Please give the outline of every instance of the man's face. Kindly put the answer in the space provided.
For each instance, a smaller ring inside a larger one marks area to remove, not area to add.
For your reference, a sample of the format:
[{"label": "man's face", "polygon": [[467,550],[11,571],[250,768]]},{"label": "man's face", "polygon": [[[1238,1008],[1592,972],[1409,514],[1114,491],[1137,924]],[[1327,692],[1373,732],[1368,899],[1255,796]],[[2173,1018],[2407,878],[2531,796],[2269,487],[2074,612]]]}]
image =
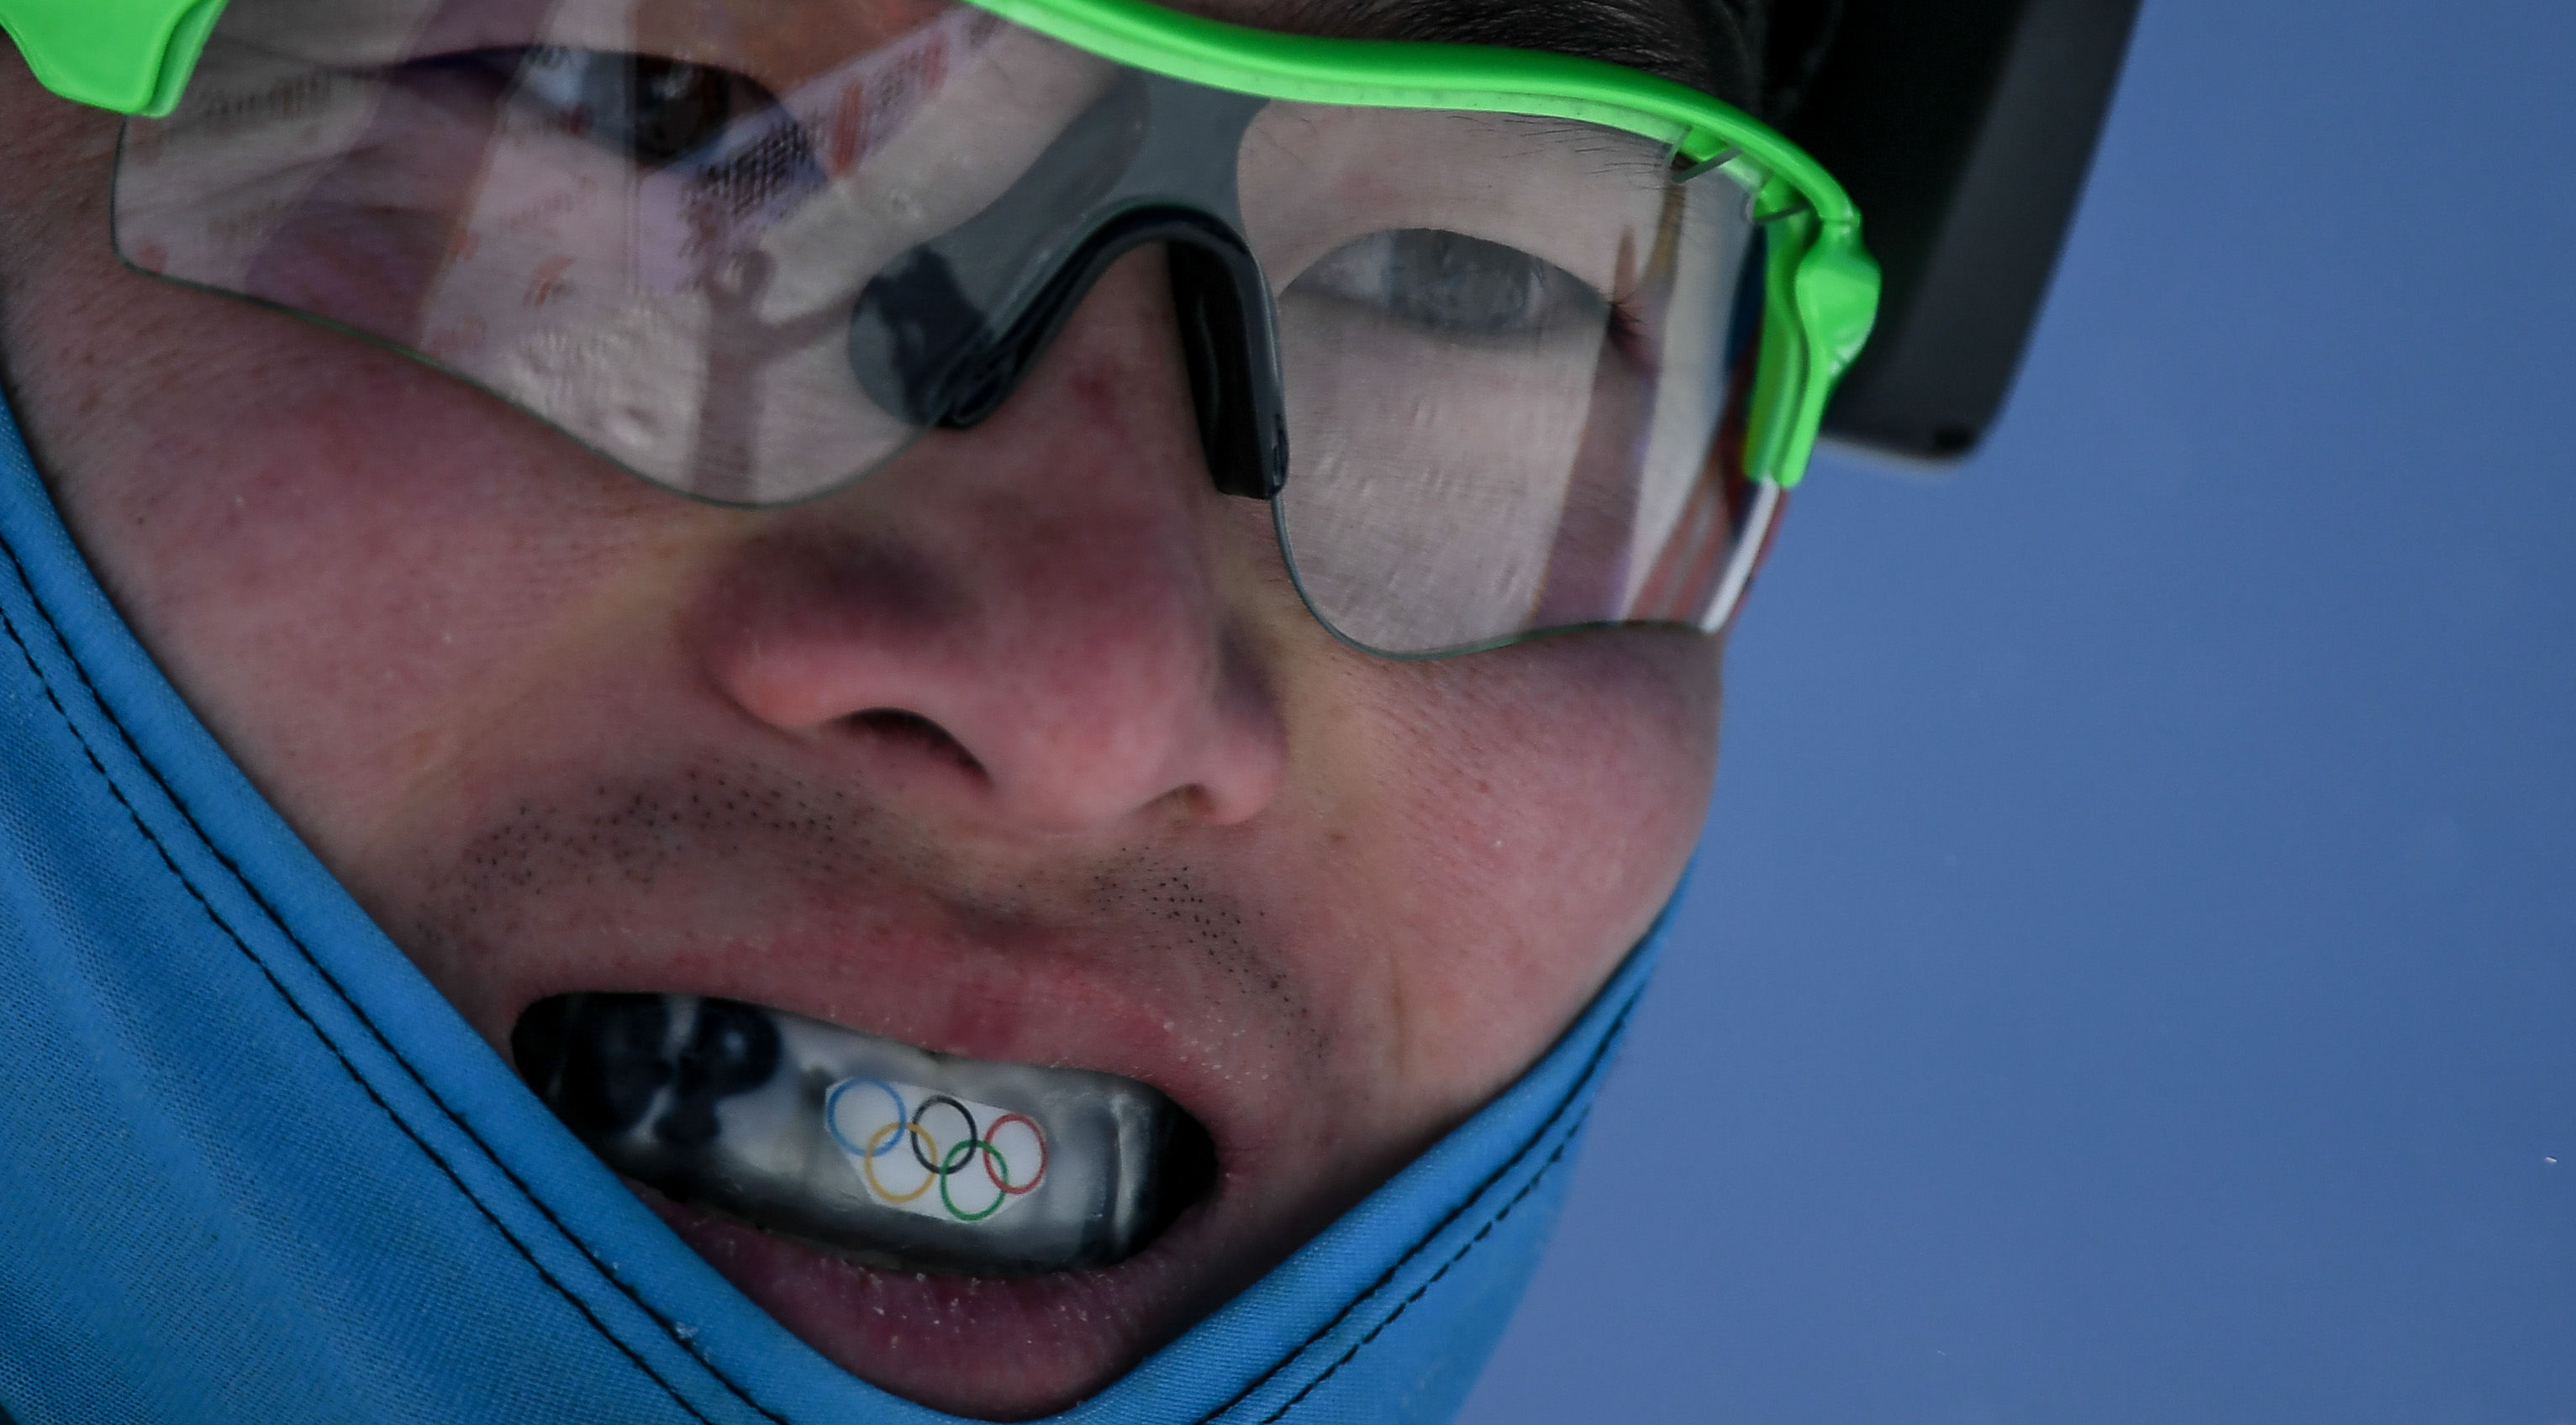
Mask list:
[{"label": "man's face", "polygon": [[569,991],[679,992],[748,1001],[972,1058],[1104,1070],[1159,1087],[1210,1130],[1218,1185],[1144,1253],[1110,1269],[1001,1281],[877,1270],[645,1195],[725,1276],[829,1358],[901,1394],[970,1414],[1036,1414],[1092,1392],[1256,1277],[1519,1074],[1569,1022],[1660,910],[1695,838],[1713,771],[1718,645],[1675,631],[1591,632],[1431,663],[1382,660],[1337,643],[1299,604],[1261,503],[1216,494],[1202,462],[1157,252],[1137,252],[1109,272],[1009,404],[975,431],[934,433],[847,491],[787,510],[722,510],[654,489],[462,382],[308,322],[135,275],[114,260],[105,226],[115,119],[53,101],[15,64],[0,85],[9,217],[0,235],[9,390],[62,509],[116,600],[219,739],[394,940],[496,1049],[532,1002]]}]

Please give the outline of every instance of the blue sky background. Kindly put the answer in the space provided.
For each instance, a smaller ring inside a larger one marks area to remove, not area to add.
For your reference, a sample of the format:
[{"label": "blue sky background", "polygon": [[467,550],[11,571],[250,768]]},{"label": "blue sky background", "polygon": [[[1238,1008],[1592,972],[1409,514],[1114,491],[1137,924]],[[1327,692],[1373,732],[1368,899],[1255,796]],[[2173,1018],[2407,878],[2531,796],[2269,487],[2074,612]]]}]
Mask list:
[{"label": "blue sky background", "polygon": [[2090,191],[2010,412],[1977,460],[1936,482],[1827,458],[1803,492],[1738,638],[1718,806],[1679,940],[1592,1136],[1561,1237],[1466,1417],[1474,1425],[1567,1421],[2557,1425],[2576,1418],[2576,455],[2576,7],[2561,0],[2149,0]]}]

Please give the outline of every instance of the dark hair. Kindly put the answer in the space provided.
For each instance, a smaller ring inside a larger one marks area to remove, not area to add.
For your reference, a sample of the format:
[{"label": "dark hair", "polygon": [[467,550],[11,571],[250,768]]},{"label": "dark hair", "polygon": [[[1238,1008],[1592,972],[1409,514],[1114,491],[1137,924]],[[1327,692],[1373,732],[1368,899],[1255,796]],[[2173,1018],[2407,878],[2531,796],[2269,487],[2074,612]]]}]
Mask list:
[{"label": "dark hair", "polygon": [[1294,27],[1325,33],[1364,33],[1383,38],[1418,39],[1554,50],[1603,59],[1688,83],[1757,113],[1764,108],[1765,15],[1775,0],[1545,0],[1516,4],[1487,0],[1305,0]]}]

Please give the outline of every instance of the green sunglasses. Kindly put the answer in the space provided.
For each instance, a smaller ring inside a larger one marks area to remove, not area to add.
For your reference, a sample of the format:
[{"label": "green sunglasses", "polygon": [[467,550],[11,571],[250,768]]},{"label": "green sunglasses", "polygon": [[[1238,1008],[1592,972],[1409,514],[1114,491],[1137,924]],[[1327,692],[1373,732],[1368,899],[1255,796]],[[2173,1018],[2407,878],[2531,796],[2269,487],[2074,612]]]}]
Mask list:
[{"label": "green sunglasses", "polygon": [[1880,282],[1843,188],[1772,128],[1690,87],[1598,61],[1485,46],[1304,37],[1229,25],[1131,0],[712,0],[678,33],[644,0],[0,0],[0,18],[43,83],[68,98],[131,115],[116,178],[116,246],[133,267],[359,333],[487,389],[647,480],[714,503],[770,508],[840,489],[933,430],[971,428],[1004,403],[1108,264],[1144,244],[1162,248],[1208,472],[1221,492],[1269,501],[1289,568],[1315,615],[1344,640],[1392,657],[1470,652],[1561,629],[1637,623],[1723,627],[1812,448],[1828,394],[1870,333]]}]

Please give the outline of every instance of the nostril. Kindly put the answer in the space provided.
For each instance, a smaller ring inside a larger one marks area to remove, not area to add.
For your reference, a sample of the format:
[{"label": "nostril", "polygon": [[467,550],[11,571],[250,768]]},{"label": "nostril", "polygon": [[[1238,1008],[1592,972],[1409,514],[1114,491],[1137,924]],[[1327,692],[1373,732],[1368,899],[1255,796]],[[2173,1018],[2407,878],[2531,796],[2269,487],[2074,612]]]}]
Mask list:
[{"label": "nostril", "polygon": [[872,709],[850,715],[848,720],[855,729],[893,745],[911,747],[947,761],[980,778],[988,775],[983,765],[966,747],[935,722],[918,714],[898,709]]}]

